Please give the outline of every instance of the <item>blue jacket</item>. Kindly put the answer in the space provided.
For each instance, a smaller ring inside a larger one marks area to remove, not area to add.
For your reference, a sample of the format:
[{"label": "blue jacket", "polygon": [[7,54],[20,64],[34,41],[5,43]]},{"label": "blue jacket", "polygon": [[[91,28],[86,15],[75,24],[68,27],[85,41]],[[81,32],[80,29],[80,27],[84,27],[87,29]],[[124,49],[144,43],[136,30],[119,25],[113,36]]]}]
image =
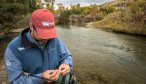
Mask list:
[{"label": "blue jacket", "polygon": [[20,35],[10,42],[7,47],[5,53],[5,60],[7,73],[8,77],[8,81],[12,84],[42,84],[43,82],[43,80],[32,76],[30,75],[24,75],[23,72],[26,72],[31,74],[35,74],[36,76],[40,76],[42,72],[47,70],[56,69],[58,68],[60,64],[64,63],[69,65],[71,68],[72,70],[72,59],[71,54],[64,44],[63,43],[59,38],[50,39],[44,47],[38,44],[31,36],[29,32],[30,31],[29,28],[24,30],[23,30]]}]

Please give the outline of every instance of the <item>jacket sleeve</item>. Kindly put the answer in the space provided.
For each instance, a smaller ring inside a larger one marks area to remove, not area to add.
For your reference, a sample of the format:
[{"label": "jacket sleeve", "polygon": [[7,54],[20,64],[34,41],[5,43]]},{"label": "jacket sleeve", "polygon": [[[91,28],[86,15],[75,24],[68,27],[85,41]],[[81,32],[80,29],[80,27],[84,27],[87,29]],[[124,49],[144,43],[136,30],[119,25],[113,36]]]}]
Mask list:
[{"label": "jacket sleeve", "polygon": [[60,55],[61,59],[60,60],[61,64],[68,64],[70,67],[72,71],[72,56],[70,52],[67,48],[65,44],[64,43],[60,41],[59,50],[60,48]]},{"label": "jacket sleeve", "polygon": [[[5,53],[5,63],[7,72],[8,80],[10,84],[42,84],[43,82],[43,80],[39,78],[33,77],[28,75],[24,75],[23,73],[22,66],[20,60],[17,59],[15,55],[9,47],[7,47]],[[37,76],[41,76],[41,74],[36,74]]]}]

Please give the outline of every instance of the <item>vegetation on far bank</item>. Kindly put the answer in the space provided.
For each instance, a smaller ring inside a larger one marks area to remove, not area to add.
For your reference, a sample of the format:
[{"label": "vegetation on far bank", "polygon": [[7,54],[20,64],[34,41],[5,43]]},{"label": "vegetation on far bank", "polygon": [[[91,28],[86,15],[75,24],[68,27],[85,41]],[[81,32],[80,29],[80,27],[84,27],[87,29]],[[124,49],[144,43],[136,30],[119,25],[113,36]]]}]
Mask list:
[{"label": "vegetation on far bank", "polygon": [[[104,29],[113,31],[124,32],[132,34],[141,34],[145,35],[146,33],[146,1],[144,0],[115,0],[115,1],[100,5],[92,4],[89,6],[87,6],[81,7],[80,4],[72,5],[70,5],[70,8],[64,6],[60,3],[59,5],[58,3],[58,9],[56,10],[52,10],[54,13],[56,17],[57,24],[66,24],[73,23],[77,24],[86,23],[90,23],[89,27],[92,27]],[[88,22],[93,22],[91,23]]]},{"label": "vegetation on far bank", "polygon": [[[65,8],[62,4],[58,4],[58,9],[53,11],[54,13],[57,17],[57,23],[60,24],[78,23],[79,24],[83,22],[83,23],[89,23],[91,25],[89,27],[101,28],[102,29],[113,31],[123,32],[131,34],[135,34],[146,35],[146,1],[144,0],[115,0],[115,1],[100,5],[92,4],[89,6],[87,6],[81,7],[80,4],[72,5],[70,5],[70,8],[66,7]],[[91,23],[88,22],[93,22]]]},{"label": "vegetation on far bank", "polygon": [[[133,34],[146,35],[146,1],[144,0],[135,0],[135,1],[124,3],[123,9],[121,8],[123,10],[118,10],[113,12],[113,13],[108,14],[103,20],[94,22],[92,24],[90,23],[93,27],[99,28],[107,30],[115,31],[119,32],[123,32],[131,34]],[[106,5],[111,5],[114,3],[110,4],[112,3],[108,4]],[[119,0],[122,1],[124,0]]]}]

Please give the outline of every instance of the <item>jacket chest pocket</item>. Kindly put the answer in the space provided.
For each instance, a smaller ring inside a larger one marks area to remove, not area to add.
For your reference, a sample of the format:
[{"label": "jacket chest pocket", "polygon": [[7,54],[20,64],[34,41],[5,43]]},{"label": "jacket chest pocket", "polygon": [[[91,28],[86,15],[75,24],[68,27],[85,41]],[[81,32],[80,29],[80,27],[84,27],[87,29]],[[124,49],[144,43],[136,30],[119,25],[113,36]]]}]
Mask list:
[{"label": "jacket chest pocket", "polygon": [[41,57],[41,52],[40,52],[36,50],[34,50],[32,49],[31,51],[27,50],[29,51],[25,51],[23,52],[22,61],[23,70],[25,70],[32,73],[36,73],[42,70],[43,60],[42,55]]},{"label": "jacket chest pocket", "polygon": [[50,69],[57,69],[59,65],[59,56],[58,51],[54,48],[52,49],[50,49],[48,50],[49,58]]}]

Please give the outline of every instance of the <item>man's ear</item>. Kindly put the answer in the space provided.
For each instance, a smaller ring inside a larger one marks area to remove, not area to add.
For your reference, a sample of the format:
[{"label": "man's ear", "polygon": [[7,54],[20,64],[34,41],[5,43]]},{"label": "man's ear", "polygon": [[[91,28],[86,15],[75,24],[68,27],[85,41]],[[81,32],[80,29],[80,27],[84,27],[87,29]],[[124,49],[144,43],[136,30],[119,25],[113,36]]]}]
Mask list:
[{"label": "man's ear", "polygon": [[30,21],[29,23],[29,27],[31,28],[32,27],[32,23]]},{"label": "man's ear", "polygon": [[31,31],[33,31],[33,27],[31,22],[29,22],[29,26]]}]

